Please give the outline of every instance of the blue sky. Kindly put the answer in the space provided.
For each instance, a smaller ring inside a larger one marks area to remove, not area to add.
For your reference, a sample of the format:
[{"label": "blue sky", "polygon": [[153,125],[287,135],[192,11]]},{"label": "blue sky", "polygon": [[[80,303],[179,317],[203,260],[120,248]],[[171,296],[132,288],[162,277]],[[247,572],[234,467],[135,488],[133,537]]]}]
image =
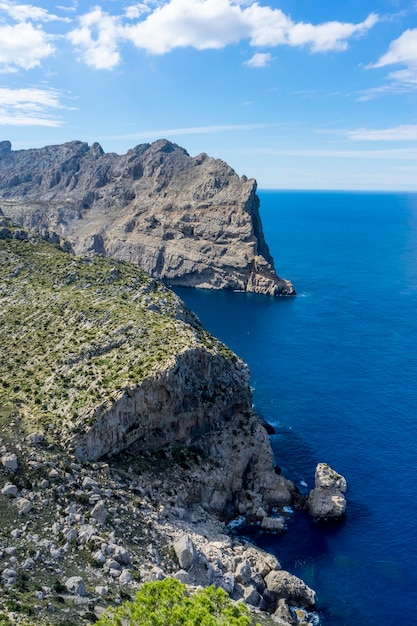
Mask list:
[{"label": "blue sky", "polygon": [[91,143],[98,141],[105,151],[123,153],[133,146],[164,137],[186,148],[192,156],[204,152],[227,161],[239,174],[257,178],[259,188],[322,189],[417,190],[417,0],[258,0],[144,0],[59,1],[39,0],[31,5],[12,0],[0,0],[0,139],[10,139],[14,149],[37,147],[78,139]]}]

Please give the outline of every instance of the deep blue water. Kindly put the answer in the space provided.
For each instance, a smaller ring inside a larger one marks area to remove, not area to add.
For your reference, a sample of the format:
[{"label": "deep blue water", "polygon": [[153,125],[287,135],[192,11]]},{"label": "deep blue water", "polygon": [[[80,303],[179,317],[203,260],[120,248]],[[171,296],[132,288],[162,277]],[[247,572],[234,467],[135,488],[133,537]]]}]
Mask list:
[{"label": "deep blue water", "polygon": [[403,626],[416,624],[417,586],[417,194],[391,194],[324,192],[261,192],[261,213],[265,234],[279,274],[292,280],[299,295],[292,299],[277,299],[246,294],[177,289],[187,305],[197,313],[205,326],[247,361],[250,365],[255,407],[278,430],[271,438],[277,462],[283,469],[283,474],[299,484],[304,481],[312,488],[316,463],[325,460],[348,480],[348,509],[344,523],[327,525],[315,523],[302,513],[295,514],[284,536],[258,535],[258,544],[276,552],[283,566],[308,582],[316,591],[323,625],[330,626]]}]

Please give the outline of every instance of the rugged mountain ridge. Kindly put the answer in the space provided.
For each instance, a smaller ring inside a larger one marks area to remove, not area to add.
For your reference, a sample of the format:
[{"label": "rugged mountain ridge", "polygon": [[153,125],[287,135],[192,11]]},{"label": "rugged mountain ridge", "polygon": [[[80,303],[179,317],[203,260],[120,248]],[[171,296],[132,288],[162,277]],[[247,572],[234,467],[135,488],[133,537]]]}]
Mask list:
[{"label": "rugged mountain ridge", "polygon": [[42,232],[51,230],[68,239],[77,254],[100,254],[135,263],[154,277],[171,285],[243,291],[272,295],[294,295],[295,291],[290,282],[278,276],[263,233],[255,180],[239,176],[223,161],[201,154],[193,158],[182,148],[162,138],[152,144],[140,144],[123,155],[104,153],[100,145],[77,141],[36,149],[13,151],[9,141],[0,141],[0,208],[23,226]]}]

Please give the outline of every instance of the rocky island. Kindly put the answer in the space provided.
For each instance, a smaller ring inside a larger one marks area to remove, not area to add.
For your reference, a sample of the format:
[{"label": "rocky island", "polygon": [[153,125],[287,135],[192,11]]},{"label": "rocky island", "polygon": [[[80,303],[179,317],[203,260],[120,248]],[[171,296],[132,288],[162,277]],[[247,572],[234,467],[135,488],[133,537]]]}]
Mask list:
[{"label": "rocky island", "polygon": [[139,145],[122,155],[104,153],[100,145],[77,141],[36,149],[13,151],[9,141],[0,141],[0,205],[4,212],[20,224],[40,232],[51,230],[68,239],[77,254],[101,254],[134,263],[156,278],[170,285],[242,291],[271,295],[294,295],[295,291],[290,282],[277,276],[272,258],[265,240],[259,213],[259,199],[256,193],[256,180],[239,176],[223,161],[201,154],[193,158],[182,148],[162,138],[152,144]]}]

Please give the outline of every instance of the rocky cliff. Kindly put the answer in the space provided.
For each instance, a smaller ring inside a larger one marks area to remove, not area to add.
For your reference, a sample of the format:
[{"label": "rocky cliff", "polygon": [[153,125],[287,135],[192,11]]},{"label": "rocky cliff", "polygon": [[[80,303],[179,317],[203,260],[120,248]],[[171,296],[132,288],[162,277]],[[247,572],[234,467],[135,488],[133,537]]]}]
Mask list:
[{"label": "rocky cliff", "polygon": [[100,254],[135,263],[154,277],[171,285],[244,291],[273,295],[292,295],[296,292],[290,282],[278,277],[262,229],[255,180],[239,176],[225,163],[202,154],[192,159],[181,147],[164,140],[150,144],[139,145],[121,156],[103,151],[99,144],[90,145],[79,141],[36,149],[12,151],[9,141],[0,141],[0,208],[22,225],[39,231],[52,230],[70,241],[76,254]]},{"label": "rocky cliff", "polygon": [[299,494],[292,483],[274,472],[272,452],[266,430],[252,410],[248,367],[223,344],[208,334],[176,295],[133,265],[99,256],[82,258],[65,251],[66,244],[50,231],[42,239],[0,215],[0,290],[2,323],[0,401],[0,605],[4,624],[20,623],[19,613],[30,616],[23,623],[74,624],[94,622],[106,606],[132,596],[140,583],[172,575],[191,585],[221,585],[232,597],[264,610],[255,620],[265,626],[271,624],[269,613],[281,625],[309,624],[308,611],[314,608],[315,594],[301,580],[282,570],[276,558],[233,538],[225,522],[240,514],[270,531],[282,531],[288,506],[297,502]]}]

